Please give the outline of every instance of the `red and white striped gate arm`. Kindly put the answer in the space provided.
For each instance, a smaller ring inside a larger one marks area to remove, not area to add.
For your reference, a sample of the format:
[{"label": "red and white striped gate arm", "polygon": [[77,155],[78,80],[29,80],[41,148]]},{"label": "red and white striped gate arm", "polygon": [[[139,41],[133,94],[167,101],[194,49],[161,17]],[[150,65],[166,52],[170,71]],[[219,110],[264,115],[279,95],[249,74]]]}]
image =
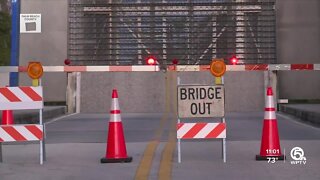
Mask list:
[{"label": "red and white striped gate arm", "polygon": [[[227,71],[269,71],[267,70],[276,71],[281,71],[302,70],[320,70],[320,64],[250,64],[246,65],[227,65],[226,70]],[[168,69],[170,71],[207,71],[210,69],[210,65],[179,65],[177,66],[169,66]]]},{"label": "red and white striped gate arm", "polygon": [[[133,65],[131,66],[43,66],[44,72],[156,72],[160,71],[160,67],[157,65]],[[320,70],[320,64],[249,64],[247,65],[227,65],[227,71],[265,71],[269,70],[274,71],[309,70],[313,71],[314,70]],[[167,67],[167,71],[209,71],[210,65],[170,65]],[[0,69],[0,73],[5,72],[27,72],[27,66],[2,66]]]},{"label": "red and white striped gate arm", "polygon": [[177,126],[177,138],[180,139],[201,139],[220,138],[226,138],[226,124],[224,123],[178,123]]},{"label": "red and white striped gate arm", "polygon": [[38,87],[1,87],[0,90],[0,110],[13,110],[32,109],[43,109],[43,96],[42,87],[40,86]]},{"label": "red and white striped gate arm", "polygon": [[[159,66],[155,65],[134,65],[132,66],[43,66],[44,73],[45,72],[155,72],[160,71],[160,70]],[[0,73],[3,72],[27,72],[27,67],[25,66],[3,66],[5,67],[0,67]]]},{"label": "red and white striped gate arm", "polygon": [[33,125],[29,124],[27,125],[1,125],[0,128],[0,142],[6,142],[25,141],[39,141],[43,140],[43,126],[41,125]]}]

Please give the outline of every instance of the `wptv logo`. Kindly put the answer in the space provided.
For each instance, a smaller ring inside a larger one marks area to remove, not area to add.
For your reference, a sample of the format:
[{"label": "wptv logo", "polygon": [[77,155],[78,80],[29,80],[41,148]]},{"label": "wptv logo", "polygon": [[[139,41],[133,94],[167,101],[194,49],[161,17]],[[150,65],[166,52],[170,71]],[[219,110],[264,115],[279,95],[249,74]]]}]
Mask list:
[{"label": "wptv logo", "polygon": [[304,150],[300,147],[294,147],[290,152],[291,157],[293,160],[289,163],[294,164],[306,164],[306,157],[304,155]]}]

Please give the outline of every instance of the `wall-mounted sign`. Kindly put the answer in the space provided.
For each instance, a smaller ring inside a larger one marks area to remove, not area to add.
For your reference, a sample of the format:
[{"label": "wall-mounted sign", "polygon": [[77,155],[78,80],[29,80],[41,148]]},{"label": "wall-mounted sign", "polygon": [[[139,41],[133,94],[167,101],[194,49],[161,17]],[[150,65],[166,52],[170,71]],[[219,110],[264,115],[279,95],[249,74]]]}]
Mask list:
[{"label": "wall-mounted sign", "polygon": [[41,14],[20,14],[20,33],[41,33]]}]

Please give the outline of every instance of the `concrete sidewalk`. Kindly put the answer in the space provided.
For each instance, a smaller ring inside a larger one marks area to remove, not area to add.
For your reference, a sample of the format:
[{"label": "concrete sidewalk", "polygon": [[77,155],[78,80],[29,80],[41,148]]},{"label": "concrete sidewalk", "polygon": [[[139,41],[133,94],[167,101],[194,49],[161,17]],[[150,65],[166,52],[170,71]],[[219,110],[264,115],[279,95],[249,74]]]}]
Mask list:
[{"label": "concrete sidewalk", "polygon": [[292,115],[296,117],[302,121],[309,123],[313,125],[318,126],[320,127],[320,104],[282,104],[279,106],[279,110],[284,113]]},{"label": "concrete sidewalk", "polygon": [[[13,110],[14,118],[14,123],[17,124],[29,124],[38,123],[39,121],[39,110],[15,110],[14,112]],[[66,114],[66,106],[45,106],[43,110],[43,122],[45,122],[49,120],[50,119],[58,117],[63,115]],[[2,117],[2,111],[0,111],[0,117]]]}]

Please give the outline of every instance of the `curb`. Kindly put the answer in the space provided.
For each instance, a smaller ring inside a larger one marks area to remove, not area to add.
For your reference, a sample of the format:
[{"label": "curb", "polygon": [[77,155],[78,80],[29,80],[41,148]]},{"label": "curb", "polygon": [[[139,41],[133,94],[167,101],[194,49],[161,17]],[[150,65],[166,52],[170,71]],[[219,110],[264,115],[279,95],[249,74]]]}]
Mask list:
[{"label": "curb", "polygon": [[303,121],[307,122],[320,127],[320,113],[304,110],[298,108],[290,107],[289,107],[285,105],[280,105],[280,111],[285,113],[288,114],[292,115],[298,118]]}]

